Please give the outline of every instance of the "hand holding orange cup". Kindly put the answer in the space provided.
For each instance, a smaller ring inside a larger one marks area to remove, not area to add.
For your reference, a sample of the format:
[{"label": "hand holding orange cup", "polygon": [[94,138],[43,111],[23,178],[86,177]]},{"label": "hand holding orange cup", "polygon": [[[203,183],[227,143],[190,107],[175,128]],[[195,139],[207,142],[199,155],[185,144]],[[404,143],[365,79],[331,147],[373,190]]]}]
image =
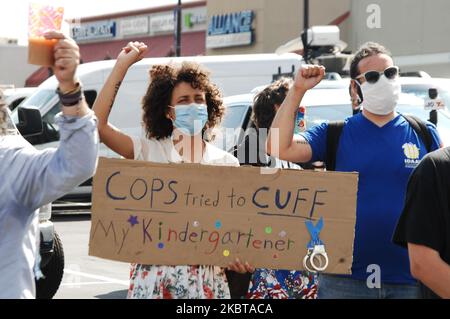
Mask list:
[{"label": "hand holding orange cup", "polygon": [[61,28],[64,10],[62,7],[56,8],[47,5],[35,4],[30,4],[29,11],[29,20],[28,63],[36,65],[46,66],[49,67],[54,65],[54,47],[58,40],[52,39],[47,39],[43,36],[47,31],[52,30],[59,31]]}]

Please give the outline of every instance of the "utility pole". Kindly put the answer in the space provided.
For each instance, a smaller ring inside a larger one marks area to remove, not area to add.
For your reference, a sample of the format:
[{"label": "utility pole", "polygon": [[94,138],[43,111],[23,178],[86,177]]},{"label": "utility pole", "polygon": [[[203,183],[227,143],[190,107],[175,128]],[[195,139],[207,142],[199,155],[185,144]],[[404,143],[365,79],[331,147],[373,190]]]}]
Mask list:
[{"label": "utility pole", "polygon": [[177,57],[181,56],[181,33],[182,27],[181,23],[182,19],[182,5],[181,0],[178,0],[178,4],[175,13],[175,54]]},{"label": "utility pole", "polygon": [[308,45],[309,41],[308,37],[309,19],[309,0],[304,0],[304,17],[303,38],[302,36],[304,51],[304,59],[308,64],[309,58],[309,47]]}]

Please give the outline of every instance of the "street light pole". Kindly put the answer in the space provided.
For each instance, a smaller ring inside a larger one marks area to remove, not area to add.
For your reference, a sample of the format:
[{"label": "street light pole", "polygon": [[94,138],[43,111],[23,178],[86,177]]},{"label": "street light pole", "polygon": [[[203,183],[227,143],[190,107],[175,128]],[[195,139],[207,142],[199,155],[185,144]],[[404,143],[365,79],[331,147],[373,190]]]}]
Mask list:
[{"label": "street light pole", "polygon": [[182,18],[181,20],[182,15],[181,0],[178,0],[178,4],[176,10],[176,18],[175,23],[176,21],[175,32],[175,54],[177,57],[181,56],[181,24]]},{"label": "street light pole", "polygon": [[308,37],[309,19],[309,0],[304,0],[304,25],[303,29],[304,31],[302,41],[303,39],[304,54],[304,58],[305,62],[308,62],[309,58],[309,47],[308,45],[309,41]]}]

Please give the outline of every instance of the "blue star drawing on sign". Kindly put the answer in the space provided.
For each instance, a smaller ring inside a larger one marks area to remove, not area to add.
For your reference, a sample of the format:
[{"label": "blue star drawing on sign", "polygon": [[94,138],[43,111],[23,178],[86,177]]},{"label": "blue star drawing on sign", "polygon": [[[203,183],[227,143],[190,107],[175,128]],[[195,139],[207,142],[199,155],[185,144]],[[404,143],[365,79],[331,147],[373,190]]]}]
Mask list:
[{"label": "blue star drawing on sign", "polygon": [[138,224],[139,224],[138,220],[138,216],[132,216],[132,214],[128,220],[129,224],[130,222],[131,227],[133,227]]}]

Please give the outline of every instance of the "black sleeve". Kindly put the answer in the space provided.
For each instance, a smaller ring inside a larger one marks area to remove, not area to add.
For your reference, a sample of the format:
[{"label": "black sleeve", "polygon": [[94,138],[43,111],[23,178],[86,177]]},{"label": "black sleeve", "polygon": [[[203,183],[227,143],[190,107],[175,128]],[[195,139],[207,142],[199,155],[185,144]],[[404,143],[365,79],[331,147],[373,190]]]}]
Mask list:
[{"label": "black sleeve", "polygon": [[443,210],[442,194],[443,190],[438,188],[439,182],[439,176],[434,163],[433,159],[427,156],[421,163],[414,172],[409,181],[407,191],[404,209],[393,237],[393,242],[406,248],[408,243],[425,246],[437,251],[442,251],[445,244],[445,221],[442,216]]}]

